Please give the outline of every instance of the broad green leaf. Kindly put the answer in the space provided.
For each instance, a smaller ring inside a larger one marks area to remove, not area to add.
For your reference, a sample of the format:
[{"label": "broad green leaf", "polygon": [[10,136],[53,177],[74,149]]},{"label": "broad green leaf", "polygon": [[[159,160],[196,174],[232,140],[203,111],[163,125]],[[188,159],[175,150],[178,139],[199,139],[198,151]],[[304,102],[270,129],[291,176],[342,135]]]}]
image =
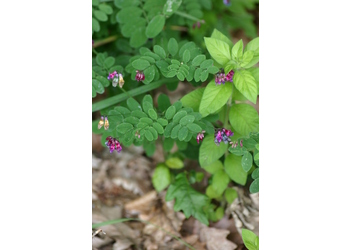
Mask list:
[{"label": "broad green leaf", "polygon": [[149,38],[153,38],[157,36],[162,30],[164,26],[165,22],[165,18],[164,15],[158,15],[154,17],[153,17],[151,21],[149,23],[146,29],[146,36]]},{"label": "broad green leaf", "polygon": [[166,55],[166,53],[164,49],[160,46],[159,45],[155,45],[153,49],[156,54],[162,58],[165,59]]},{"label": "broad green leaf", "polygon": [[163,164],[159,164],[156,168],[153,174],[152,179],[152,183],[156,190],[159,192],[163,190],[171,183],[171,179],[170,170]]},{"label": "broad green leaf", "polygon": [[215,28],[211,36],[213,38],[215,38],[222,41],[227,43],[231,49],[233,45],[233,44],[231,40],[219,31],[216,29]]},{"label": "broad green leaf", "polygon": [[159,110],[163,112],[164,111],[168,109],[171,105],[169,98],[167,95],[161,93],[158,98],[158,106]]},{"label": "broad green leaf", "polygon": [[253,163],[253,159],[252,156],[250,152],[246,151],[243,156],[242,159],[242,164],[241,162],[244,171],[248,173],[251,168]]},{"label": "broad green leaf", "polygon": [[256,102],[258,92],[257,85],[257,84],[254,77],[253,76],[249,71],[245,70],[238,70],[240,71],[236,71],[233,77],[233,81],[235,86],[247,99],[255,104]]},{"label": "broad green leaf", "polygon": [[176,74],[177,78],[181,81],[184,81],[185,77],[185,75],[183,73],[179,72]]},{"label": "broad green leaf", "polygon": [[224,213],[224,208],[222,207],[218,207],[215,212],[216,218],[216,220],[219,220],[223,218],[225,211]]},{"label": "broad green leaf", "polygon": [[259,130],[259,117],[257,111],[251,105],[247,104],[236,104],[231,107],[229,114],[229,120],[234,130],[235,130],[240,134],[243,136],[247,136],[250,132],[258,132]]},{"label": "broad green leaf", "polygon": [[96,92],[100,94],[104,93],[104,88],[101,82],[96,79],[92,79],[92,85]]},{"label": "broad green leaf", "polygon": [[132,14],[132,18],[134,18],[139,17],[142,13],[142,9],[139,8],[135,6],[130,6],[126,7],[119,11],[116,17],[117,21],[122,24],[126,24],[131,20],[130,18]]},{"label": "broad green leaf", "polygon": [[115,62],[115,59],[112,57],[107,57],[104,61],[103,66],[107,69],[113,66]]},{"label": "broad green leaf", "polygon": [[184,167],[184,164],[182,160],[177,157],[174,157],[167,159],[165,163],[169,168],[176,169],[180,169]]},{"label": "broad green leaf", "polygon": [[132,65],[133,67],[138,70],[143,70],[150,66],[150,63],[146,60],[142,59],[138,59],[134,61],[133,60]]},{"label": "broad green leaf", "polygon": [[135,110],[131,112],[131,115],[138,118],[147,117],[147,114],[139,110]]},{"label": "broad green leaf", "polygon": [[218,39],[205,37],[206,38],[204,38],[207,49],[209,52],[212,58],[221,65],[225,65],[231,58],[230,49],[228,44]]},{"label": "broad green leaf", "polygon": [[232,204],[232,203],[238,196],[237,191],[235,189],[231,188],[227,188],[224,194],[225,198],[228,203],[228,204]]},{"label": "broad green leaf", "polygon": [[134,48],[137,48],[145,44],[148,39],[145,34],[145,31],[146,27],[142,27],[143,26],[136,28],[136,29],[133,33],[130,39],[130,46]]},{"label": "broad green leaf", "polygon": [[208,68],[208,72],[212,74],[216,74],[219,70],[220,69],[214,66],[211,66]]},{"label": "broad green leaf", "polygon": [[99,4],[98,8],[105,13],[105,14],[110,15],[114,12],[113,11],[112,7],[111,7],[108,5],[104,3],[100,4]]},{"label": "broad green leaf", "polygon": [[237,156],[232,154],[230,154],[225,158],[224,167],[226,172],[232,180],[241,185],[245,185],[247,180],[247,174],[243,169],[241,164],[242,158],[241,156]]},{"label": "broad green leaf", "polygon": [[198,66],[206,59],[205,55],[199,55],[197,56],[193,59],[192,64],[194,66]]},{"label": "broad green leaf", "polygon": [[241,62],[241,67],[244,67],[249,64],[252,60],[254,56],[254,52],[252,51],[247,51],[243,54],[243,58]]},{"label": "broad green leaf", "polygon": [[221,143],[218,147],[214,142],[214,135],[208,135],[206,136],[205,136],[201,144],[199,152],[199,162],[201,167],[203,168],[211,164],[219,159],[226,152],[228,145],[228,144]]},{"label": "broad green leaf", "polygon": [[187,218],[192,215],[195,218],[204,224],[208,225],[209,223],[206,215],[203,210],[203,207],[205,207],[209,200],[208,197],[200,193],[192,188],[189,183],[186,177],[185,173],[181,173],[176,176],[175,181],[168,189],[166,196],[166,201],[170,201],[175,199],[174,211],[178,211],[182,210]]},{"label": "broad green leaf", "polygon": [[225,172],[224,170],[218,170],[213,176],[212,185],[215,192],[221,195],[222,195],[225,190],[226,189],[229,182],[230,182],[230,178],[229,177]]},{"label": "broad green leaf", "polygon": [[207,70],[205,70],[201,73],[200,78],[200,80],[203,82],[208,78],[209,74]]},{"label": "broad green leaf", "polygon": [[233,46],[231,51],[232,57],[233,60],[240,61],[242,59],[243,55],[243,43],[242,39],[240,40]]},{"label": "broad green leaf", "polygon": [[99,0],[92,0],[92,6],[98,6],[99,2]]},{"label": "broad green leaf", "polygon": [[257,93],[259,96],[259,68],[255,67],[251,67],[253,68],[246,69],[247,71],[251,73],[254,78],[257,85]]},{"label": "broad green leaf", "polygon": [[259,60],[259,37],[258,37],[249,42],[246,46],[244,50],[245,52],[248,51],[252,51],[254,52],[254,56],[252,60],[251,60],[249,64],[245,65],[246,68],[249,68],[255,65]]},{"label": "broad green leaf", "polygon": [[108,20],[108,16],[102,11],[98,10],[94,10],[94,13],[93,11],[95,18],[96,16],[96,19],[102,22],[104,22]]},{"label": "broad green leaf", "polygon": [[147,123],[145,124],[152,125],[153,123],[152,119],[151,119],[147,117],[142,117],[144,118],[140,118],[140,122]]},{"label": "broad green leaf", "polygon": [[110,81],[104,77],[100,76],[97,76],[96,79],[101,82],[104,87],[108,87],[110,85]]},{"label": "broad green leaf", "polygon": [[168,17],[169,17],[178,9],[182,2],[182,0],[167,0],[164,6],[163,10],[163,14],[167,16]]},{"label": "broad green leaf", "polygon": [[154,137],[153,139],[153,134],[148,130],[145,131],[145,136],[148,141],[153,141]]},{"label": "broad green leaf", "polygon": [[242,238],[245,246],[250,250],[259,250],[258,244],[256,240],[258,237],[251,231],[246,229],[242,229]]},{"label": "broad green leaf", "polygon": [[165,114],[166,119],[171,120],[169,119],[173,118],[174,115],[176,111],[176,108],[174,106],[170,106],[167,110]]},{"label": "broad green leaf", "polygon": [[249,189],[250,193],[255,193],[259,192],[259,176],[258,178],[254,180],[251,184]]},{"label": "broad green leaf", "polygon": [[208,172],[212,174],[214,174],[218,171],[223,169],[223,165],[221,161],[219,160],[217,160],[215,161],[209,165],[202,167],[203,168]]},{"label": "broad green leaf", "polygon": [[210,114],[216,113],[218,111],[226,104],[232,93],[232,84],[231,82],[227,82],[223,85],[216,85],[214,80],[212,80],[207,86],[204,91],[201,102],[199,108],[199,112],[203,115],[201,116],[205,117]]},{"label": "broad green leaf", "polygon": [[175,56],[177,54],[178,50],[178,45],[177,41],[173,38],[170,38],[167,46],[168,48],[169,53],[173,56]]},{"label": "broad green leaf", "polygon": [[206,190],[206,194],[209,198],[213,199],[211,198],[220,198],[221,196],[221,194],[217,193],[214,189],[212,185],[209,185]]},{"label": "broad green leaf", "polygon": [[192,108],[196,113],[197,111],[198,113],[200,104],[205,88],[199,88],[197,89],[192,91],[181,98],[181,101],[184,107],[188,107]]}]

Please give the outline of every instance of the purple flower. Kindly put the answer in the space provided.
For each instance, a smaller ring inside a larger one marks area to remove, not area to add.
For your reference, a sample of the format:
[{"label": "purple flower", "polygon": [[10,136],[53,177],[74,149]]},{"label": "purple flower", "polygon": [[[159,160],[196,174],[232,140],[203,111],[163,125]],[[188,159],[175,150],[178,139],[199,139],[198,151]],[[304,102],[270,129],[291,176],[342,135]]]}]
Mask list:
[{"label": "purple flower", "polygon": [[222,128],[223,129],[218,129],[214,136],[215,136],[214,141],[217,146],[219,146],[221,141],[223,141],[226,145],[229,142],[231,142],[230,136],[233,136],[234,133],[230,130],[229,130]]},{"label": "purple flower", "polygon": [[144,75],[143,71],[136,70],[136,74],[137,73],[135,77],[135,80],[138,81],[143,81],[145,79],[145,75]]},{"label": "purple flower", "polygon": [[226,6],[230,6],[231,4],[230,0],[223,0],[223,2]]},{"label": "purple flower", "polygon": [[241,139],[240,144],[240,146],[243,147],[243,141]]},{"label": "purple flower", "polygon": [[216,85],[225,84],[226,78],[225,74],[222,72],[220,72],[216,74],[215,81]]},{"label": "purple flower", "polygon": [[116,75],[118,75],[117,71],[114,71],[112,74],[111,72],[107,78],[109,80],[113,79]]},{"label": "purple flower", "polygon": [[115,150],[119,153],[122,149],[120,142],[116,139],[110,136],[109,135],[106,139],[106,143],[105,144],[108,148],[109,146],[110,153],[111,153]]},{"label": "purple flower", "polygon": [[233,82],[233,78],[234,72],[232,69],[226,76],[226,81],[228,81]]},{"label": "purple flower", "polygon": [[203,130],[202,132],[198,133],[196,138],[198,145],[199,143],[199,142],[203,140],[205,131]]}]

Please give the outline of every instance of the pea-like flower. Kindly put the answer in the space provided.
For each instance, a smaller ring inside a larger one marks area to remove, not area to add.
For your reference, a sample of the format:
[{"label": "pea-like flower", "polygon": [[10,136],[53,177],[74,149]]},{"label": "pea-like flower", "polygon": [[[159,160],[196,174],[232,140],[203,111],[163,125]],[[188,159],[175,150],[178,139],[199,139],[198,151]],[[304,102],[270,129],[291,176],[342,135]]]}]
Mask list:
[{"label": "pea-like flower", "polygon": [[230,6],[231,4],[230,0],[223,0],[223,2],[226,6]]},{"label": "pea-like flower", "polygon": [[116,139],[110,136],[109,135],[106,139],[105,145],[110,148],[110,153],[111,153],[115,150],[119,153],[122,149],[120,142]]},{"label": "pea-like flower", "polygon": [[203,141],[205,131],[203,130],[202,132],[198,133],[196,138],[198,145],[200,141]]},{"label": "pea-like flower", "polygon": [[233,82],[233,78],[234,72],[232,69],[226,76],[226,81],[228,81]]},{"label": "pea-like flower", "polygon": [[229,142],[231,142],[231,139],[229,137],[233,136],[235,134],[230,130],[229,130],[222,128],[223,129],[218,129],[215,134],[214,141],[217,146],[219,146],[221,141],[223,141],[226,145]]},{"label": "pea-like flower", "polygon": [[135,77],[136,82],[137,81],[141,81],[145,80],[145,76],[143,72],[143,71],[136,70],[136,74],[137,73]]}]

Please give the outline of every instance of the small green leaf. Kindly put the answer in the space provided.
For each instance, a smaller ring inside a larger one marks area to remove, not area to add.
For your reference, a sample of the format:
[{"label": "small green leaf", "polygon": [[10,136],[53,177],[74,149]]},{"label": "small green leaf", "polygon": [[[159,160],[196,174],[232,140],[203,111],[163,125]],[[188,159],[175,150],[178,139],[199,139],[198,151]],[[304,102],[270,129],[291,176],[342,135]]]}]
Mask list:
[{"label": "small green leaf", "polygon": [[253,179],[255,179],[259,178],[259,168],[256,168],[252,173],[252,175],[251,175]]},{"label": "small green leaf", "polygon": [[186,126],[191,132],[195,133],[199,133],[203,130],[202,129],[199,125],[192,123],[187,124]]},{"label": "small green leaf", "polygon": [[182,0],[167,0],[164,6],[163,10],[163,14],[167,16],[168,17],[169,17],[178,9],[182,2]]},{"label": "small green leaf", "polygon": [[164,129],[163,128],[159,123],[155,122],[153,123],[153,127],[158,133],[159,134],[163,134],[164,133]]},{"label": "small green leaf", "polygon": [[164,26],[165,22],[165,17],[162,15],[156,15],[156,16],[152,18],[152,19],[149,23],[146,29],[146,36],[149,38],[153,38],[157,36],[162,30]]},{"label": "small green leaf", "polygon": [[167,159],[165,163],[169,168],[176,169],[180,169],[184,167],[184,164],[182,160],[177,157],[174,157]]},{"label": "small green leaf", "polygon": [[163,164],[159,164],[156,168],[153,174],[152,179],[152,183],[155,189],[159,192],[165,189],[171,182],[171,177],[169,169]]},{"label": "small green leaf", "polygon": [[183,73],[179,72],[178,72],[176,76],[177,76],[177,77],[180,81],[184,81],[185,77]]},{"label": "small green leaf", "polygon": [[134,99],[130,97],[130,98],[127,99],[127,105],[131,111],[135,111],[137,110],[142,111],[141,105]]},{"label": "small green leaf", "polygon": [[238,196],[237,191],[235,189],[231,188],[227,188],[224,194],[225,198],[228,203],[228,204],[232,204],[232,203]]},{"label": "small green leaf", "polygon": [[119,8],[120,9],[127,8],[125,7],[132,6],[138,6],[140,4],[140,0],[114,0],[114,2],[115,6]]},{"label": "small green leaf", "polygon": [[216,29],[215,28],[211,36],[213,38],[215,38],[224,42],[228,44],[230,48],[234,45],[233,44],[232,41],[228,38],[222,33]]},{"label": "small green leaf", "polygon": [[206,69],[213,65],[213,60],[211,59],[206,59],[208,60],[204,60],[200,65],[201,70],[202,69]]},{"label": "small green leaf", "polygon": [[135,20],[135,18],[141,16],[142,12],[143,12],[142,9],[139,8],[135,6],[129,6],[121,9],[116,16],[117,21],[122,24],[127,24],[130,20],[130,16],[132,12],[132,16]]},{"label": "small green leaf", "polygon": [[243,156],[242,159],[242,165],[243,169],[245,172],[249,172],[249,170],[250,170],[252,166],[253,160],[252,156],[250,152],[246,151]]},{"label": "small green leaf", "polygon": [[156,69],[154,65],[151,66],[144,70],[145,80],[143,81],[146,85],[147,84],[153,81],[153,80],[155,76]]},{"label": "small green leaf", "polygon": [[93,11],[95,18],[96,16],[96,19],[102,22],[104,22],[108,20],[108,16],[102,11],[98,10],[94,10],[94,13]]},{"label": "small green leaf", "polygon": [[185,140],[186,136],[187,138],[188,132],[189,132],[187,127],[183,127],[179,130],[178,135],[178,139],[181,141]]},{"label": "small green leaf", "polygon": [[140,26],[138,26],[134,31],[132,35],[131,34],[130,42],[130,46],[134,48],[137,48],[141,46],[146,43],[148,39],[145,34],[145,31],[146,27]]},{"label": "small green leaf", "polygon": [[167,110],[165,114],[166,119],[170,120],[174,115],[176,111],[176,108],[174,106],[170,106]]},{"label": "small green leaf", "polygon": [[214,66],[211,66],[208,68],[208,72],[212,74],[216,74],[219,70],[220,69]]},{"label": "small green leaf", "polygon": [[221,161],[219,160],[217,160],[212,163],[206,166],[202,167],[203,168],[208,172],[212,174],[214,174],[218,171],[223,169],[223,165]]},{"label": "small green leaf", "polygon": [[234,60],[239,61],[242,59],[243,55],[243,43],[242,39],[240,40],[233,46],[231,51],[232,57],[230,57]]},{"label": "small green leaf", "polygon": [[129,123],[123,123],[119,124],[116,128],[117,131],[123,134],[125,134],[125,133],[133,128],[133,125]]},{"label": "small green leaf", "polygon": [[171,105],[170,101],[168,96],[164,94],[160,94],[158,98],[158,107],[162,112],[169,108]]},{"label": "small green leaf", "polygon": [[183,60],[183,62],[186,63],[190,60],[190,54],[189,50],[185,50],[183,54],[183,58],[182,56]]},{"label": "small green leaf", "polygon": [[165,51],[161,46],[157,45],[155,45],[153,49],[155,53],[161,57],[161,58],[165,59],[166,55]]},{"label": "small green leaf", "polygon": [[179,123],[178,125],[177,125],[172,129],[171,133],[171,137],[172,139],[176,139],[178,136],[178,131],[180,130],[181,126]]},{"label": "small green leaf", "polygon": [[145,136],[148,141],[153,141],[153,134],[148,130],[145,131]]},{"label": "small green leaf", "polygon": [[183,110],[177,113],[176,114],[173,118],[173,122],[175,123],[179,123],[180,119],[187,115],[187,112]]},{"label": "small green leaf", "polygon": [[166,152],[170,152],[174,145],[174,140],[170,138],[165,138],[163,142],[163,147]]},{"label": "small green leaf", "polygon": [[139,110],[135,110],[131,112],[131,115],[138,118],[147,117],[147,114]]},{"label": "small green leaf", "polygon": [[243,58],[241,62],[241,67],[244,67],[249,64],[252,60],[254,56],[254,52],[252,51],[247,51],[243,54]]},{"label": "small green leaf", "polygon": [[231,58],[230,49],[228,44],[218,39],[205,37],[206,38],[204,38],[207,49],[209,52],[212,58],[216,61],[221,65],[225,65]]},{"label": "small green leaf", "polygon": [[229,177],[225,172],[224,170],[219,170],[213,175],[212,184],[211,184],[216,193],[222,195],[225,190],[226,189],[229,182],[230,182],[230,178]]},{"label": "small green leaf", "polygon": [[205,55],[199,55],[197,56],[193,59],[192,64],[194,66],[198,66],[206,59]]},{"label": "small green leaf", "polygon": [[149,116],[154,120],[157,120],[158,117],[157,114],[154,109],[149,109],[148,112]]},{"label": "small green leaf", "polygon": [[164,134],[165,137],[170,137],[171,135],[171,133],[173,129],[173,128],[177,125],[172,122],[168,124],[165,129]]},{"label": "small green leaf", "polygon": [[109,15],[111,15],[113,12],[112,6],[111,8],[109,5],[102,3],[104,4],[99,4],[98,8],[106,14]]},{"label": "small green leaf", "polygon": [[181,125],[185,126],[190,123],[193,123],[195,119],[195,117],[191,115],[186,115],[185,117],[181,118],[180,123]]},{"label": "small green leaf", "polygon": [[178,49],[178,45],[177,41],[173,38],[170,38],[167,46],[168,48],[169,53],[173,56],[175,56],[177,53]]},{"label": "small green leaf", "polygon": [[100,25],[98,21],[93,17],[92,18],[92,30],[96,32],[99,32],[100,30]]},{"label": "small green leaf", "polygon": [[250,193],[255,193],[259,192],[259,178],[258,178],[254,180],[251,184],[249,189]]},{"label": "small green leaf", "polygon": [[92,85],[96,92],[100,94],[104,93],[104,88],[101,82],[96,79],[92,79]]},{"label": "small green leaf", "polygon": [[255,240],[258,239],[258,235],[257,237],[252,231],[246,229],[242,229],[242,238],[245,246],[250,250],[259,250],[258,243],[259,242]]},{"label": "small green leaf", "polygon": [[162,118],[158,118],[157,121],[157,122],[163,126],[163,127],[167,125],[168,125],[168,121],[166,119]]},{"label": "small green leaf", "polygon": [[138,59],[132,62],[132,66],[136,69],[141,70],[143,70],[150,66],[150,63],[146,60],[142,59]]},{"label": "small green leaf", "polygon": [[230,154],[225,158],[224,167],[226,172],[232,180],[241,185],[245,185],[247,180],[247,174],[243,169],[241,164],[242,158],[241,156],[237,156],[232,154]]},{"label": "small green leaf", "polygon": [[201,73],[200,78],[200,80],[203,82],[207,79],[209,75],[207,70],[205,70]]}]

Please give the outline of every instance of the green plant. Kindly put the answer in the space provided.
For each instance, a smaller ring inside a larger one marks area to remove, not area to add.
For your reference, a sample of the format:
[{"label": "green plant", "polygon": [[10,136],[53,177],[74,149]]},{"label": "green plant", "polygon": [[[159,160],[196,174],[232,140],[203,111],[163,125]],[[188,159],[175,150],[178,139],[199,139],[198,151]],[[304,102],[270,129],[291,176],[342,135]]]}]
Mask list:
[{"label": "green plant", "polygon": [[[166,201],[175,200],[174,211],[183,211],[186,217],[193,216],[204,224],[221,219],[224,214],[224,207],[238,197],[232,185],[248,186],[251,193],[259,192],[259,120],[258,111],[250,104],[256,104],[259,93],[259,68],[255,66],[259,60],[259,38],[255,38],[244,46],[242,39],[235,43],[216,28],[199,41],[192,39],[196,31],[189,31],[193,23],[207,23],[205,12],[215,5],[213,1],[150,0],[146,1],[134,0],[115,0],[112,15],[116,16],[115,33],[106,45],[107,38],[95,42],[93,48],[92,97],[105,93],[103,100],[92,103],[92,112],[99,111],[100,115],[108,117],[109,127],[105,130],[96,128],[99,120],[92,121],[93,133],[102,134],[101,144],[110,148],[111,153],[119,143],[124,147],[134,146],[143,146],[148,156],[152,156],[156,149],[156,143],[162,143],[165,158],[165,162],[159,162],[152,177],[152,183],[158,192],[167,189]],[[162,93],[155,101],[152,92],[165,84],[168,90],[172,91],[177,88],[179,81],[197,88],[173,103]],[[204,193],[193,188],[192,184],[202,182],[204,176],[203,172],[186,169],[185,159],[197,159],[202,169],[210,174],[209,183]],[[126,85],[111,86],[110,81],[120,82],[121,78]],[[176,152],[171,151],[175,143],[178,149]],[[183,39],[180,31],[187,31],[186,35]],[[240,2],[243,13],[246,3]],[[130,13],[134,13],[134,18],[130,20]],[[251,7],[256,1],[249,1]],[[106,51],[96,51],[105,47]]]},{"label": "green plant", "polygon": [[256,235],[251,231],[246,229],[242,229],[242,238],[245,245],[248,249],[249,250],[259,250],[259,237]]}]

